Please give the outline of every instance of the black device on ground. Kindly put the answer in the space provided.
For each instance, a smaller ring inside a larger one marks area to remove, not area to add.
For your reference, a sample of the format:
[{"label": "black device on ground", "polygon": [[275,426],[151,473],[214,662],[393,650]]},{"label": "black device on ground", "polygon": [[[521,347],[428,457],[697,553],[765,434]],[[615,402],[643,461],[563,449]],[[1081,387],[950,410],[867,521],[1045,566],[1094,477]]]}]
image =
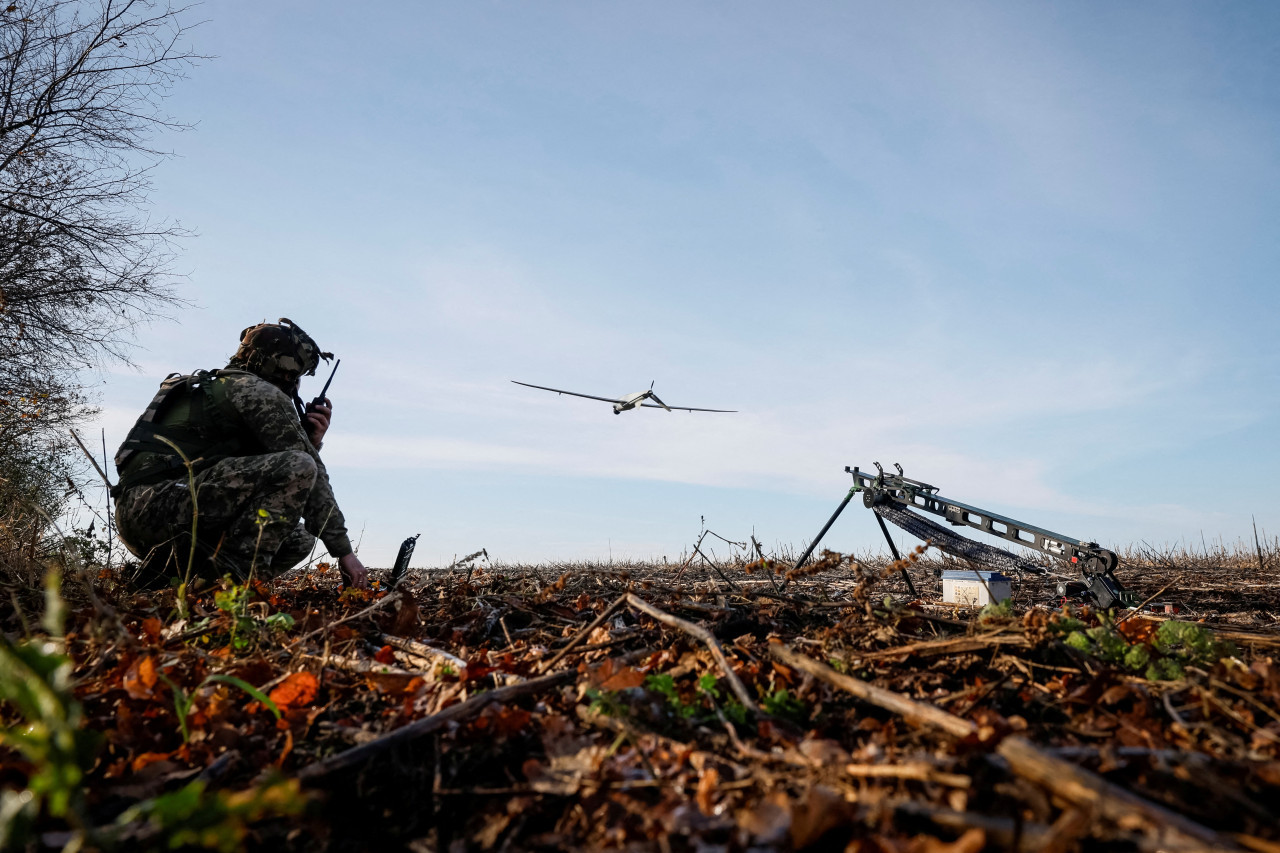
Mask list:
[{"label": "black device on ground", "polygon": [[[864,506],[873,510],[895,559],[901,559],[885,525],[886,520],[948,553],[971,561],[1017,572],[1046,573],[1044,568],[1007,551],[968,539],[920,515],[920,511],[940,516],[955,527],[969,526],[1063,561],[1081,573],[1084,590],[1102,609],[1135,604],[1134,595],[1125,590],[1113,574],[1119,562],[1117,554],[1094,543],[1075,539],[940,496],[936,486],[905,477],[901,466],[896,464],[897,474],[886,474],[879,463],[875,463],[877,472],[874,476],[855,467],[844,469],[853,476],[853,487],[796,564],[797,569],[805,562],[855,494],[862,492]],[[907,576],[908,589],[915,595],[914,587]]]},{"label": "black device on ground", "polygon": [[410,560],[420,534],[415,534],[402,542],[391,573],[390,586],[394,589],[401,581],[407,572]]}]

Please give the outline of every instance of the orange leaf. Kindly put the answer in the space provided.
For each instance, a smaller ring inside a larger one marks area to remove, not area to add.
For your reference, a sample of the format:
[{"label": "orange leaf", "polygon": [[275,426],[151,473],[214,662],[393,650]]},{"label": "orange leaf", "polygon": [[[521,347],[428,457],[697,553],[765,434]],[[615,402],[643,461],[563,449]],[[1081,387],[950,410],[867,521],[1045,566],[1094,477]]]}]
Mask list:
[{"label": "orange leaf", "polygon": [[1161,623],[1155,620],[1149,620],[1142,618],[1134,618],[1118,624],[1117,629],[1130,643],[1149,642]]},{"label": "orange leaf", "polygon": [[493,714],[494,727],[497,733],[509,737],[527,731],[532,715],[529,711],[518,708],[508,708],[504,706],[499,708],[497,712]]},{"label": "orange leaf", "polygon": [[123,686],[131,698],[138,699],[146,699],[152,696],[157,679],[155,660],[150,656],[145,656],[135,661],[123,677]]},{"label": "orange leaf", "polygon": [[167,752],[145,752],[132,759],[131,766],[132,771],[136,773],[151,764],[161,761],[169,759],[173,753]]},{"label": "orange leaf", "polygon": [[371,688],[383,693],[403,693],[409,684],[417,677],[409,673],[390,673],[368,672],[363,674],[366,684]]},{"label": "orange leaf", "polygon": [[160,619],[152,617],[143,620],[142,625],[143,635],[154,643],[160,639],[163,625]]},{"label": "orange leaf", "polygon": [[270,698],[282,712],[290,707],[298,707],[308,705],[317,697],[319,690],[319,682],[315,675],[306,671],[301,671],[290,675],[269,694]]},{"label": "orange leaf", "polygon": [[389,665],[395,662],[393,648],[389,645],[384,645],[374,656],[376,661],[382,664]]},{"label": "orange leaf", "polygon": [[719,773],[715,767],[706,767],[700,777],[697,786],[695,800],[700,811],[705,815],[710,816],[714,814],[715,804],[715,796],[720,780]]},{"label": "orange leaf", "polygon": [[616,691],[641,686],[644,682],[645,676],[634,668],[627,668],[614,674],[605,681],[600,687],[605,690]]}]

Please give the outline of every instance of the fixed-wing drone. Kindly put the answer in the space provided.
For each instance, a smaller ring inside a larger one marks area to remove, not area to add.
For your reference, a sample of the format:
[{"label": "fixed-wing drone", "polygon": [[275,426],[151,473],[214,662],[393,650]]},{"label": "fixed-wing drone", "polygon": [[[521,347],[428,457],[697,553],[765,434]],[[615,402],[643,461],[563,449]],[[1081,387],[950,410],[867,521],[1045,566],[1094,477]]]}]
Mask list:
[{"label": "fixed-wing drone", "polygon": [[[558,394],[566,394],[611,403],[615,415],[639,407],[661,408],[671,411],[677,409],[686,411],[719,412],[733,412],[737,410],[725,410],[676,406],[670,406],[664,403],[653,391],[653,382],[648,390],[633,393],[620,398],[609,398],[556,389],[544,386],[539,386],[512,380],[514,384],[537,389],[552,391]],[[650,399],[654,402],[643,402]]]}]

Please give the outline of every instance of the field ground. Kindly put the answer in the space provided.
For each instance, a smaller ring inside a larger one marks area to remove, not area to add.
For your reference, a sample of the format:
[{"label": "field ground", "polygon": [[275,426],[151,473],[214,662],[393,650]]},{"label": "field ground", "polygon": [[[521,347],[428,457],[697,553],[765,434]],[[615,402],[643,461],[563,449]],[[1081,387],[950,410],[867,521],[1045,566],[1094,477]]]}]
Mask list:
[{"label": "field ground", "polygon": [[[108,571],[95,570],[96,602],[68,578],[75,702],[104,741],[84,764],[82,819],[92,845],[359,850],[840,850],[891,851],[1280,849],[1280,605],[1275,552],[1235,551],[1125,554],[1119,579],[1145,599],[1177,604],[1176,614],[1099,615],[1079,606],[1065,609],[1044,577],[1016,578],[1012,606],[965,610],[939,605],[938,560],[905,561],[920,595],[911,601],[896,565],[881,557],[828,555],[792,581],[774,564],[721,563],[497,566],[411,572],[399,592],[339,593],[336,570],[321,566],[249,588],[196,590],[183,619],[173,592],[133,595]],[[0,753],[0,787],[18,790],[40,767],[12,750]],[[3,627],[11,636],[33,633],[40,603],[17,593]],[[32,832],[47,845],[66,841],[73,824],[44,815]]]}]

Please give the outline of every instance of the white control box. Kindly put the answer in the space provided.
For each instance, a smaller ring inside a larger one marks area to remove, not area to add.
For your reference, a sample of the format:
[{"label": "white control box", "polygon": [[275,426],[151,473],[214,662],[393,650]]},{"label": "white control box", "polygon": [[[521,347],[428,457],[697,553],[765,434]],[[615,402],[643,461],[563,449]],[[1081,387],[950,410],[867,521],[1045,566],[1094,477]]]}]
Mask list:
[{"label": "white control box", "polygon": [[993,602],[998,603],[1012,597],[1011,583],[1009,578],[998,572],[967,570],[944,570],[942,575],[943,602],[971,606],[983,606]]}]

